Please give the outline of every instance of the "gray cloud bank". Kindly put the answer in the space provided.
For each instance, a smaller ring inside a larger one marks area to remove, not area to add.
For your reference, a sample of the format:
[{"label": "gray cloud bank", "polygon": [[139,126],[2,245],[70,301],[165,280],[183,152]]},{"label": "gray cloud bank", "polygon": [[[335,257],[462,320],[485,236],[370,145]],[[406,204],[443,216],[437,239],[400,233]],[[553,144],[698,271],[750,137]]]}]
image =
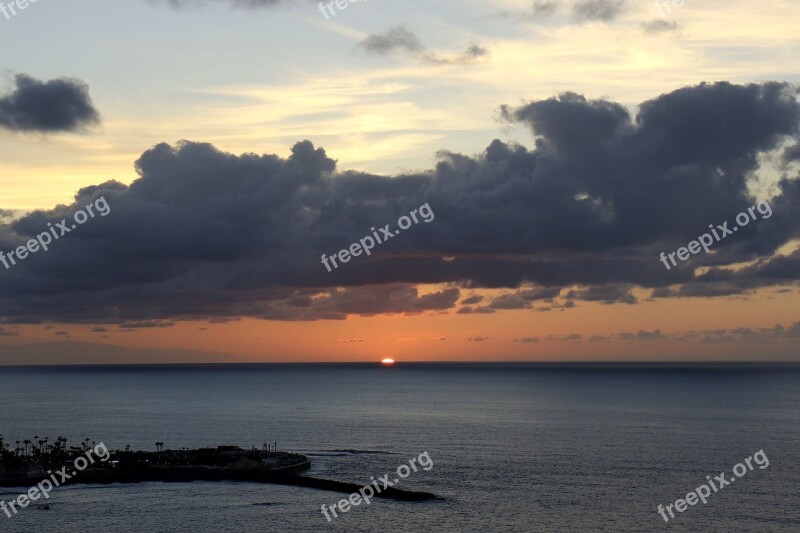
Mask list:
[{"label": "gray cloud bank", "polygon": [[[578,300],[635,304],[630,287],[652,288],[654,297],[729,295],[767,286],[798,282],[800,253],[773,257],[775,250],[800,235],[800,183],[789,147],[799,141],[800,106],[793,86],[775,82],[747,85],[720,83],[686,87],[642,103],[635,118],[622,105],[569,93],[501,111],[506,120],[528,124],[536,139],[533,148],[493,140],[479,156],[442,151],[438,164],[428,172],[385,176],[336,169],[336,162],[309,141],[297,142],[288,158],[250,153],[235,156],[203,143],[159,144],[144,152],[134,165],[139,176],[130,186],[111,181],[79,190],[74,203],[0,224],[0,249],[9,251],[103,195],[112,211],[9,270],[0,270],[0,314],[7,323],[73,322],[115,323],[246,316],[282,320],[344,319],[348,314],[413,313],[453,309],[463,289],[492,288],[521,289],[472,312],[528,308],[535,302],[552,300],[563,289],[580,285],[565,297]],[[771,218],[748,226],[715,246],[716,253],[698,255],[681,267],[666,271],[658,259],[659,252],[676,248],[754,204],[746,185],[758,170],[760,154],[786,154],[786,173],[778,184]],[[320,262],[320,254],[336,251],[427,202],[436,215],[434,222],[415,226],[372,252],[329,274]],[[415,284],[444,282],[448,288],[422,295]],[[735,270],[720,267],[746,261],[752,263]]]}]

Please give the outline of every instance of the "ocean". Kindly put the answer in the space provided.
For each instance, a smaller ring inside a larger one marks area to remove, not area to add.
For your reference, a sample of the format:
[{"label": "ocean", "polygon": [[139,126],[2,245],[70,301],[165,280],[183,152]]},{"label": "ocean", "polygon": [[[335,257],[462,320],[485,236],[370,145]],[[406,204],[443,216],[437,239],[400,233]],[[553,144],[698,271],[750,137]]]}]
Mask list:
[{"label": "ocean", "polygon": [[[48,509],[30,506],[11,518],[0,513],[0,531],[23,532],[499,532],[602,531],[619,532],[680,531],[729,532],[800,531],[800,365],[524,364],[399,364],[389,368],[365,364],[306,364],[44,367],[0,367],[0,432],[8,443],[37,436],[66,437],[70,446],[86,438],[109,447],[154,450],[157,440],[170,450],[227,444],[248,448],[276,442],[279,449],[307,454],[313,461],[308,475],[362,484],[391,472],[427,451],[434,467],[410,473],[397,487],[431,492],[441,498],[427,502],[371,501],[327,521],[320,506],[333,505],[346,495],[304,488],[234,482],[212,483],[66,486],[51,493]],[[671,504],[713,477],[762,450],[769,466],[755,469],[665,523],[656,506]],[[10,500],[28,487],[0,490],[0,499]]]}]

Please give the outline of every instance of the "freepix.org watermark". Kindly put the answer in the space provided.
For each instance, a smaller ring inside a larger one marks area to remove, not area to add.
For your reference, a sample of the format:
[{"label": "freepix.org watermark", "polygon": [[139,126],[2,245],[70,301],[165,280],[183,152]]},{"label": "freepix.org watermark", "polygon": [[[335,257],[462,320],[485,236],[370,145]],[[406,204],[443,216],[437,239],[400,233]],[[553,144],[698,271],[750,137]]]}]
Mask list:
[{"label": "freepix.org watermark", "polygon": [[17,10],[21,11],[27,9],[31,3],[35,3],[39,0],[20,0],[10,1],[6,3],[0,0],[0,12],[5,16],[6,20],[10,20],[12,16],[17,16]]},{"label": "freepix.org watermark", "polygon": [[85,455],[78,456],[73,462],[74,469],[67,473],[68,466],[66,466],[55,472],[49,471],[50,477],[43,480],[34,487],[9,502],[0,501],[0,509],[10,518],[18,513],[17,507],[24,508],[28,506],[32,501],[36,501],[43,495],[45,499],[49,499],[49,493],[56,487],[75,476],[90,465],[95,463],[94,455],[102,462],[106,462],[110,457],[110,452],[103,443],[99,443],[92,448],[85,452]]},{"label": "freepix.org watermark", "polygon": [[81,209],[77,210],[73,216],[74,222],[71,227],[67,227],[67,219],[63,219],[54,226],[51,223],[47,222],[48,230],[41,233],[34,239],[30,239],[24,246],[20,246],[9,252],[0,251],[0,259],[6,270],[16,265],[17,260],[24,260],[27,256],[40,250],[47,251],[54,239],[58,239],[73,230],[79,225],[84,223],[90,218],[95,217],[94,208],[102,216],[107,216],[110,212],[110,207],[104,197],[100,197],[92,203],[88,204],[84,207],[85,211]]},{"label": "freepix.org watermark", "polygon": [[[322,13],[326,20],[331,19],[327,12],[330,12],[331,16],[336,16],[336,11],[334,10],[334,6],[339,10],[345,10],[349,4],[358,2],[359,0],[336,0],[325,3],[320,1],[319,5],[319,11]],[[366,2],[368,0],[360,0]]]},{"label": "freepix.org watermark", "polygon": [[762,448],[752,456],[748,457],[742,462],[736,464],[733,468],[734,477],[726,480],[726,473],[723,472],[713,478],[710,476],[706,476],[707,484],[703,483],[693,491],[688,493],[685,498],[679,499],[665,507],[659,504],[657,510],[666,523],[670,520],[665,513],[668,512],[671,518],[675,518],[673,511],[673,506],[680,514],[687,510],[688,506],[695,506],[700,500],[705,505],[709,496],[736,481],[736,479],[744,477],[748,472],[754,470],[753,461],[763,470],[769,466],[769,460]]},{"label": "freepix.org watermark", "polygon": [[409,460],[408,465],[404,464],[398,467],[396,473],[398,477],[394,478],[393,481],[389,481],[390,474],[386,474],[376,480],[371,476],[371,483],[364,486],[357,492],[352,493],[349,498],[340,500],[337,504],[329,506],[322,504],[321,511],[329,523],[332,521],[329,511],[333,516],[333,518],[338,518],[336,511],[337,508],[342,514],[348,512],[351,508],[359,505],[364,501],[368,506],[372,498],[383,490],[398,484],[400,480],[408,477],[413,472],[418,472],[418,465],[426,471],[433,469],[433,462],[427,451],[425,451],[417,457]]},{"label": "freepix.org watermark", "polygon": [[[709,224],[712,233],[705,233],[697,238],[697,240],[691,241],[688,245],[668,254],[660,253],[660,260],[668,271],[677,264],[675,257],[677,255],[678,260],[685,261],[690,258],[690,253],[694,255],[698,254],[702,248],[707,254],[710,250],[710,246],[730,235],[732,235],[740,229],[738,228],[747,226],[751,220],[756,221],[756,211],[762,215],[761,219],[767,219],[771,217],[773,213],[768,201],[761,201],[756,205],[749,208],[746,212],[742,212],[737,215],[735,219],[738,226],[729,229],[727,221],[720,225]],[[671,262],[672,266],[668,263]]]},{"label": "freepix.org watermark", "polygon": [[685,4],[685,0],[655,0],[655,5],[661,17],[664,17],[672,13],[671,7],[675,7],[677,8],[681,7]]},{"label": "freepix.org watermark", "polygon": [[362,252],[367,255],[371,255],[371,250],[378,244],[380,244],[401,233],[401,231],[409,228],[412,224],[412,218],[414,224],[420,223],[417,217],[418,213],[424,222],[429,223],[436,217],[427,202],[417,209],[412,210],[408,216],[402,216],[398,219],[397,224],[401,230],[391,231],[390,224],[386,225],[378,231],[373,227],[370,228],[373,233],[372,236],[366,236],[358,242],[330,257],[322,253],[321,260],[322,264],[327,268],[328,272],[332,271],[328,261],[332,263],[334,269],[339,267],[336,261],[337,257],[341,263],[348,263],[352,257],[360,256]]}]

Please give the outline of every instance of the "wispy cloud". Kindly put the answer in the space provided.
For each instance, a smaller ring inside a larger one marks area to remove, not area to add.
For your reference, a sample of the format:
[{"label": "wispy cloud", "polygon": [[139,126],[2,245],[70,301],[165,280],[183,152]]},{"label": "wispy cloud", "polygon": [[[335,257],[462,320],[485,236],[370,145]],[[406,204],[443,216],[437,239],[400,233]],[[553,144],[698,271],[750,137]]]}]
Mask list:
[{"label": "wispy cloud", "polygon": [[396,52],[401,52],[424,63],[445,65],[452,64],[466,64],[471,63],[488,54],[486,49],[476,44],[470,45],[465,51],[458,55],[450,57],[442,56],[433,52],[428,51],[415,34],[403,26],[395,26],[381,34],[371,34],[358,43],[359,47],[372,54],[387,55]]}]

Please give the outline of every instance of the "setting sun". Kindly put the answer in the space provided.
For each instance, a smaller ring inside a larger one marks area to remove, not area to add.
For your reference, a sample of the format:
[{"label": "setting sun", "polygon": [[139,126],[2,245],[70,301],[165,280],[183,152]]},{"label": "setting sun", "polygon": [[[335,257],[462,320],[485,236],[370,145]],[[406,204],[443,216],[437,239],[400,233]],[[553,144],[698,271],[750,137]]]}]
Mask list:
[{"label": "setting sun", "polygon": [[395,363],[394,359],[390,358],[385,358],[380,362],[384,365],[392,365]]}]

